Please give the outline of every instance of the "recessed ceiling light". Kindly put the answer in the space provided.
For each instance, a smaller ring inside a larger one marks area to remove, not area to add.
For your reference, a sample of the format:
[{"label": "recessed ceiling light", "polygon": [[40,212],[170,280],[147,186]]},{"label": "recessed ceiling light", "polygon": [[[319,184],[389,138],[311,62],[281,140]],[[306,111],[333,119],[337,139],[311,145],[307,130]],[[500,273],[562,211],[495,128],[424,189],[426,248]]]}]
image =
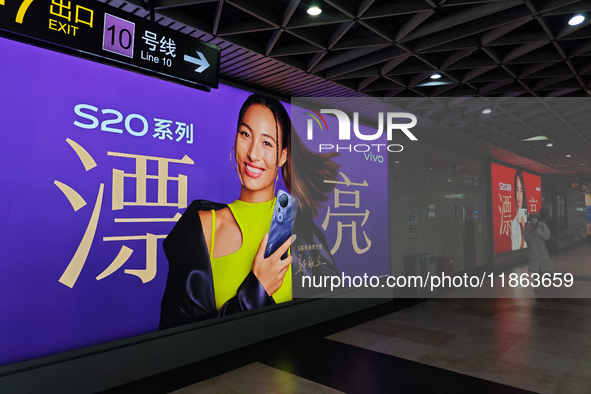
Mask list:
[{"label": "recessed ceiling light", "polygon": [[429,77],[432,79],[440,79],[442,77],[441,74],[437,73],[434,74]]},{"label": "recessed ceiling light", "polygon": [[308,8],[307,13],[314,16],[319,15],[322,11],[319,7],[315,6],[310,6],[312,7]]},{"label": "recessed ceiling light", "polygon": [[439,86],[449,85],[453,84],[452,82],[443,80],[432,80],[430,81],[422,82],[416,85],[416,86],[420,87]]},{"label": "recessed ceiling light", "polygon": [[482,112],[482,114],[489,114],[493,111],[492,110],[487,108],[488,109],[484,109]]},{"label": "recessed ceiling light", "polygon": [[545,146],[549,147],[553,147],[553,144],[551,143],[549,143]]},{"label": "recessed ceiling light", "polygon": [[569,20],[568,24],[572,26],[575,26],[581,24],[585,19],[586,18],[582,15],[575,15]]},{"label": "recessed ceiling light", "polygon": [[566,157],[568,158],[573,157],[569,154],[567,154]]},{"label": "recessed ceiling light", "polygon": [[540,141],[547,140],[549,139],[545,136],[537,136],[533,137],[521,140],[522,141],[528,142],[531,141]]}]

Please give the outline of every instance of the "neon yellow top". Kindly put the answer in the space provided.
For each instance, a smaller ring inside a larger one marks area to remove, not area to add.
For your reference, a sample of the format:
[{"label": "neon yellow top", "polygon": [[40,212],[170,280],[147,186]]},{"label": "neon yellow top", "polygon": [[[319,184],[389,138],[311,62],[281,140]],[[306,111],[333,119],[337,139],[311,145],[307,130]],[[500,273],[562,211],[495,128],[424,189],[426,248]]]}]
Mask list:
[{"label": "neon yellow top", "polygon": [[[235,296],[238,288],[251,270],[254,258],[265,233],[269,232],[275,198],[270,201],[263,203],[249,203],[238,200],[228,205],[242,233],[242,244],[239,250],[228,255],[216,258],[210,258],[211,264],[216,305],[217,311],[231,298]],[[276,303],[286,302],[292,300],[291,265],[286,273],[281,287],[276,291],[272,297]],[[210,251],[210,257],[214,249],[215,233],[215,211],[212,209],[212,225]]]}]

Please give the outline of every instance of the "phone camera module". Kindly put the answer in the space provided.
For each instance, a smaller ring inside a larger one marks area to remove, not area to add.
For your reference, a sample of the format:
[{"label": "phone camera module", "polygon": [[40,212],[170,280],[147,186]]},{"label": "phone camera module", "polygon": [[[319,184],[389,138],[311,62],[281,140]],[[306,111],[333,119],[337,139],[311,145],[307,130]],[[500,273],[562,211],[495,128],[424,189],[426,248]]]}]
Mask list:
[{"label": "phone camera module", "polygon": [[282,194],[279,198],[279,203],[282,208],[285,208],[288,204],[288,198],[286,194]]}]

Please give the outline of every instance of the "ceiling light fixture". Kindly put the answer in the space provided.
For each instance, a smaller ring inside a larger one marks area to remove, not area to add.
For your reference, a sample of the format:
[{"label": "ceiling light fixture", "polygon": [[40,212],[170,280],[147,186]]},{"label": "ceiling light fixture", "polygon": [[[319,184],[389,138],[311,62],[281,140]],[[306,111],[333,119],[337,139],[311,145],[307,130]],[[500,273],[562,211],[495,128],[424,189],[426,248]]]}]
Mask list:
[{"label": "ceiling light fixture", "polygon": [[312,7],[308,8],[307,13],[314,16],[318,15],[323,11],[317,6],[310,6]]},{"label": "ceiling light fixture", "polygon": [[526,142],[533,141],[540,141],[547,140],[549,139],[545,136],[537,136],[533,137],[521,140],[522,141]]},{"label": "ceiling light fixture", "polygon": [[567,154],[566,157],[569,158],[573,156],[571,154]]},{"label": "ceiling light fixture", "polygon": [[450,85],[454,83],[450,81],[440,80],[430,80],[432,81],[423,82],[416,85],[416,86],[420,87],[437,86]]},{"label": "ceiling light fixture", "polygon": [[440,79],[442,77],[441,74],[437,73],[433,74],[429,77],[432,79]]},{"label": "ceiling light fixture", "polygon": [[585,17],[584,16],[579,14],[580,15],[576,15],[571,18],[568,23],[571,26],[575,26],[581,24],[585,19]]},{"label": "ceiling light fixture", "polygon": [[492,110],[487,108],[488,109],[484,109],[482,112],[482,114],[489,114],[493,111]]},{"label": "ceiling light fixture", "polygon": [[545,146],[549,147],[553,147],[553,144],[551,143],[549,143]]}]

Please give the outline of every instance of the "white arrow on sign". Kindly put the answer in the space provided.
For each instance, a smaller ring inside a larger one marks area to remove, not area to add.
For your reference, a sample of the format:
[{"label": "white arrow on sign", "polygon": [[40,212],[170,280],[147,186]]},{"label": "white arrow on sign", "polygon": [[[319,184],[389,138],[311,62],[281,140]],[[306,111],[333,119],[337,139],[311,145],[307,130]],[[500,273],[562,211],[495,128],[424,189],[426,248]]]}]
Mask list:
[{"label": "white arrow on sign", "polygon": [[205,57],[201,52],[197,51],[196,52],[199,57],[200,58],[196,58],[185,54],[184,56],[184,60],[199,66],[195,71],[199,73],[201,73],[205,70],[210,66],[209,62],[207,61]]}]

